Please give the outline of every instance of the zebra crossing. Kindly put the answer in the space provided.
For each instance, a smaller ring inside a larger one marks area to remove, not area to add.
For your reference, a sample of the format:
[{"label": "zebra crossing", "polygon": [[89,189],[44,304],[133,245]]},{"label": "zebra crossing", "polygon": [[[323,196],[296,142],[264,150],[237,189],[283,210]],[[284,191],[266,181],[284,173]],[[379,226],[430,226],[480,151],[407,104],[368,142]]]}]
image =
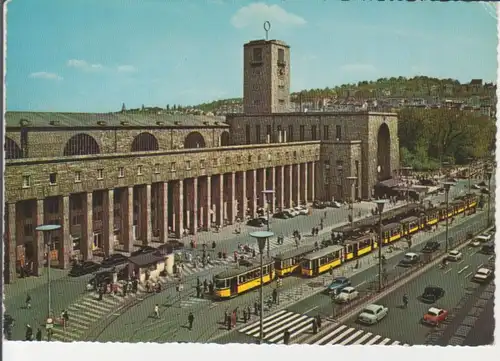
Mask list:
[{"label": "zebra crossing", "polygon": [[112,312],[129,299],[137,297],[141,292],[134,294],[129,294],[125,297],[112,294],[105,295],[102,300],[98,300],[97,294],[93,292],[86,295],[75,303],[66,308],[69,315],[69,321],[65,328],[60,325],[54,325],[52,339],[56,341],[62,341],[69,342],[82,340],[90,327],[106,315]]},{"label": "zebra crossing", "polygon": [[[182,275],[184,277],[194,275],[202,271],[210,270],[210,269],[218,267],[225,266],[235,265],[234,258],[227,258],[225,259],[212,259],[209,264],[207,264],[203,267],[201,263],[197,261],[196,268],[192,263],[186,262],[183,264]],[[177,279],[175,275],[167,275],[165,276],[158,276],[159,280],[163,283],[175,281]]]},{"label": "zebra crossing", "polygon": [[[290,334],[290,343],[308,344],[315,345],[386,345],[394,346],[396,345],[409,346],[398,341],[349,326],[330,323],[329,325],[325,324],[317,334],[311,334],[312,328],[313,317],[285,310],[282,310],[263,319],[263,324],[264,340],[268,343],[283,344],[284,333],[287,329]],[[240,329],[239,332],[258,338],[260,330],[260,323],[257,321]]]},{"label": "zebra crossing", "polygon": [[199,305],[208,305],[212,303],[212,301],[208,299],[197,298],[193,296],[190,296],[185,299],[181,299],[180,304],[180,308],[187,308]]}]

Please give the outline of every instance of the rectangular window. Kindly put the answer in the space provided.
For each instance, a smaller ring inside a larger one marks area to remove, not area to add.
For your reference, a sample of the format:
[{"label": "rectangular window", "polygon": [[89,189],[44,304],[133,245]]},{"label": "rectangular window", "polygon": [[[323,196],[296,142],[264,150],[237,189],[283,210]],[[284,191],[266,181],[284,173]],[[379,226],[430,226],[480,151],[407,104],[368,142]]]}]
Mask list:
[{"label": "rectangular window", "polygon": [[260,131],[260,125],[256,125],[256,143],[260,143],[261,138],[259,137],[261,136]]},{"label": "rectangular window", "polygon": [[137,168],[137,175],[142,175],[143,173],[142,165],[139,165]]},{"label": "rectangular window", "polygon": [[31,180],[30,175],[24,175],[22,178],[22,186],[23,188],[27,188],[30,187],[31,183]]},{"label": "rectangular window", "polygon": [[289,142],[293,142],[294,140],[294,135],[293,137],[294,132],[293,125],[289,125],[288,128],[288,135],[287,133],[288,140]]},{"label": "rectangular window", "polygon": [[103,179],[103,169],[98,169],[97,172],[97,179],[99,180]]},{"label": "rectangular window", "polygon": [[336,140],[339,141],[342,139],[341,128],[341,126],[340,125],[336,125]]},{"label": "rectangular window", "polygon": [[262,48],[254,48],[253,51],[252,61],[258,63],[262,62],[263,60],[263,53]]},{"label": "rectangular window", "polygon": [[200,161],[200,169],[205,169],[205,160],[203,159],[201,160]]},{"label": "rectangular window", "polygon": [[189,170],[191,169],[191,161],[189,160],[187,161],[186,162],[186,169]]},{"label": "rectangular window", "polygon": [[170,166],[171,172],[175,172],[176,170],[176,162],[171,162],[171,168]]},{"label": "rectangular window", "polygon": [[267,125],[266,128],[267,137],[269,138],[271,135],[272,131],[272,127],[271,125]]},{"label": "rectangular window", "polygon": [[30,224],[25,224],[24,227],[24,236],[32,236],[33,234],[33,226],[30,222]]},{"label": "rectangular window", "polygon": [[315,125],[314,124],[311,128],[311,134],[312,140],[317,140],[317,126]]},{"label": "rectangular window", "polygon": [[159,165],[158,163],[154,165],[154,172],[155,174],[159,174],[160,172],[160,163]]},{"label": "rectangular window", "polygon": [[299,141],[304,141],[305,137],[305,127],[304,125],[300,125],[299,132]]},{"label": "rectangular window", "polygon": [[120,178],[124,177],[124,167],[119,167],[118,170],[118,177]]},{"label": "rectangular window", "polygon": [[329,138],[329,129],[328,125],[324,125],[323,135],[323,139],[326,140],[330,139]]},{"label": "rectangular window", "polygon": [[246,128],[245,131],[246,144],[251,144],[251,130],[250,125],[247,124],[245,128]]},{"label": "rectangular window", "polygon": [[57,184],[57,173],[50,173],[49,176],[49,182],[52,186],[53,185]]},{"label": "rectangular window", "polygon": [[280,64],[284,64],[285,60],[285,53],[284,49],[278,49],[278,63]]},{"label": "rectangular window", "polygon": [[75,182],[81,182],[81,171],[76,171],[75,174]]}]

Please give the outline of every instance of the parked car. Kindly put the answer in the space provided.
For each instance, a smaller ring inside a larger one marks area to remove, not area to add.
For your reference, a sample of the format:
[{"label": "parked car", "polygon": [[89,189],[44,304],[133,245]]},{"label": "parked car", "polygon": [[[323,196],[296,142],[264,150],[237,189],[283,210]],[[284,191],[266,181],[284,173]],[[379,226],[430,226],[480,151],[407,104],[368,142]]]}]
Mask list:
[{"label": "parked car", "polygon": [[297,212],[300,215],[308,215],[309,211],[308,211],[307,207],[303,206],[296,206],[298,207],[294,207],[293,210]]},{"label": "parked car", "polygon": [[131,256],[136,256],[138,255],[151,253],[157,250],[156,249],[156,248],[148,246],[142,246],[137,250],[131,253]]},{"label": "parked car", "polygon": [[291,218],[295,217],[299,215],[300,214],[293,209],[291,208],[287,209],[284,209],[283,212],[286,213],[289,218]]},{"label": "parked car", "polygon": [[388,308],[384,306],[375,304],[370,304],[364,308],[362,312],[358,315],[358,321],[365,324],[372,325],[377,323],[385,317],[388,313]]},{"label": "parked car", "polygon": [[448,311],[440,308],[432,307],[431,307],[423,317],[422,322],[429,325],[436,326],[440,323],[446,320],[448,316]]},{"label": "parked car", "polygon": [[[111,284],[113,281],[113,272],[106,270],[98,272],[95,276],[90,279],[87,285],[87,290],[95,290],[98,285],[105,284]],[[124,280],[128,280],[128,269],[129,268],[125,267],[117,272],[117,281]]]},{"label": "parked car", "polygon": [[262,227],[268,223],[266,218],[262,217],[258,217],[256,218],[250,219],[247,223],[247,225],[254,227]]},{"label": "parked car", "polygon": [[332,294],[336,295],[341,292],[340,291],[349,286],[351,286],[351,281],[346,277],[336,277],[330,284],[326,289],[325,292],[328,294]]},{"label": "parked car", "polygon": [[493,270],[484,267],[480,267],[476,272],[473,277],[473,281],[480,283],[484,283],[489,281],[493,276]]},{"label": "parked car", "polygon": [[451,252],[450,250],[446,258],[450,261],[457,261],[461,260],[463,256],[462,253],[456,250],[452,250]]},{"label": "parked car", "polygon": [[313,207],[317,209],[324,209],[328,206],[323,202],[319,201],[314,201],[313,203]]},{"label": "parked car", "polygon": [[422,250],[423,253],[431,253],[437,251],[440,247],[440,246],[439,242],[435,241],[428,241]]},{"label": "parked car", "polygon": [[479,242],[485,243],[490,241],[492,237],[492,234],[488,233],[483,233],[475,238],[481,241]]},{"label": "parked car", "polygon": [[101,262],[101,267],[104,268],[108,268],[127,263],[128,262],[128,258],[122,254],[118,253],[114,254],[113,254],[106,258]]},{"label": "parked car", "polygon": [[289,217],[289,215],[287,213],[283,212],[278,212],[273,215],[274,218],[283,219],[288,219]]},{"label": "parked car", "polygon": [[471,187],[476,190],[480,190],[482,188],[477,184],[475,184]]},{"label": "parked car", "polygon": [[445,292],[443,288],[436,286],[427,286],[424,290],[424,291],[420,298],[422,302],[427,303],[433,303],[435,302],[444,296]]},{"label": "parked car", "polygon": [[487,244],[482,246],[480,251],[481,253],[486,255],[490,255],[494,254],[495,250],[495,247],[493,243],[489,243]]},{"label": "parked car", "polygon": [[344,288],[339,292],[335,298],[335,301],[339,303],[344,303],[349,302],[355,299],[359,296],[359,292],[353,287],[349,286]]},{"label": "parked car", "polygon": [[72,277],[77,277],[89,274],[97,271],[102,266],[97,263],[92,261],[85,261],[85,262],[75,265],[70,271],[68,275]]},{"label": "parked car", "polygon": [[418,254],[411,252],[410,253],[406,253],[403,258],[399,263],[398,265],[402,267],[410,267],[416,264],[420,261],[420,257]]}]

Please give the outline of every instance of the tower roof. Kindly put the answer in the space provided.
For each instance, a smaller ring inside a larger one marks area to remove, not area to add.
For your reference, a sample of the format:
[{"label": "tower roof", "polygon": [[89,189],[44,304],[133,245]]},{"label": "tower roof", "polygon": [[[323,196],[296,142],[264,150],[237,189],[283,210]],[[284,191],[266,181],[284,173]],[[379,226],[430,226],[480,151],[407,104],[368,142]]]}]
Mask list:
[{"label": "tower roof", "polygon": [[290,46],[285,43],[284,41],[274,39],[272,40],[259,39],[261,40],[254,40],[247,42],[249,43],[244,44],[245,47],[249,46],[262,45],[267,45],[272,44],[281,46],[289,48]]}]

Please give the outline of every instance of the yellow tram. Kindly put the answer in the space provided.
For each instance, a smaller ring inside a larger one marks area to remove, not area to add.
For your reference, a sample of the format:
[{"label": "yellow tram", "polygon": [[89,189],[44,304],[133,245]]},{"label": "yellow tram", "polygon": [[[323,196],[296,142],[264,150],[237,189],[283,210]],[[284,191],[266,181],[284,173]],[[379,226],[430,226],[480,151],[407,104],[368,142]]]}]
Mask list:
[{"label": "yellow tram", "polygon": [[312,245],[308,245],[295,249],[285,252],[274,257],[275,261],[274,267],[277,277],[284,277],[289,275],[299,270],[301,261],[304,256],[314,251],[315,247]]},{"label": "yellow tram", "polygon": [[350,240],[345,242],[344,247],[344,259],[347,260],[355,259],[359,257],[369,253],[373,250],[373,245],[377,242],[375,241],[376,237],[373,233],[369,233],[358,238],[354,240]]},{"label": "yellow tram", "polygon": [[383,244],[387,244],[398,241],[402,236],[402,227],[400,223],[389,223],[391,224],[383,225],[382,228],[382,232]]},{"label": "yellow tram", "polygon": [[343,263],[344,255],[344,249],[342,246],[334,245],[335,246],[330,246],[318,251],[305,255],[301,263],[302,275],[308,277],[315,277],[323,273],[339,266]]},{"label": "yellow tram", "polygon": [[410,235],[419,231],[425,224],[425,222],[424,217],[418,218],[420,217],[413,216],[404,219],[400,221],[401,227],[402,225],[402,235],[405,236]]},{"label": "yellow tram", "polygon": [[[260,286],[261,282],[260,265],[261,264],[257,263],[244,267],[240,266],[240,268],[228,270],[219,274],[214,277],[215,295],[221,299],[226,299],[231,298]],[[271,259],[266,259],[263,263],[263,284],[267,284],[275,278],[274,261]]]}]

